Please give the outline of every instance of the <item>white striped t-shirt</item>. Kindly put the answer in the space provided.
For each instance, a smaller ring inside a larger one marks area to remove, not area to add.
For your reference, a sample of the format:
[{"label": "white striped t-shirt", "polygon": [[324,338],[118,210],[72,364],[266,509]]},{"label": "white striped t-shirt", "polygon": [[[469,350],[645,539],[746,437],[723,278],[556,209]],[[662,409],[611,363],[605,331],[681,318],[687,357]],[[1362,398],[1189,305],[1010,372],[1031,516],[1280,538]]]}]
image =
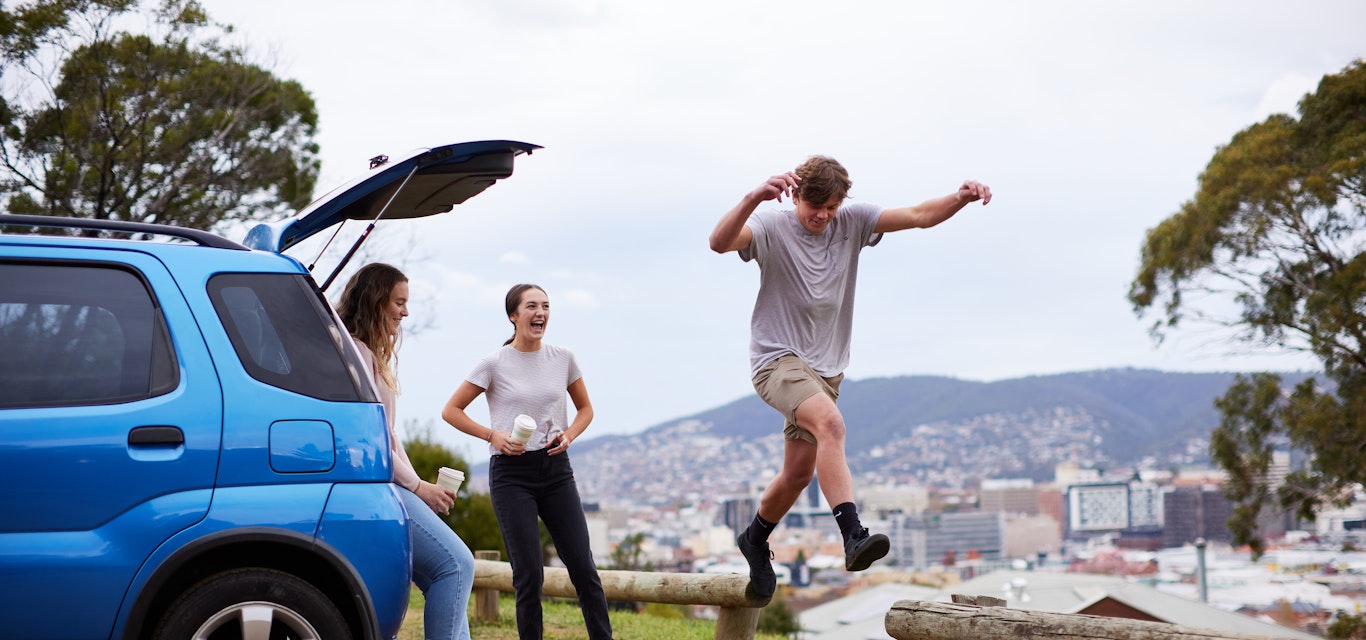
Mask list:
[{"label": "white striped t-shirt", "polygon": [[[467,381],[486,390],[492,429],[512,433],[514,418],[520,414],[527,414],[536,420],[537,428],[525,448],[530,451],[544,449],[555,434],[567,430],[567,387],[582,376],[573,353],[569,349],[544,343],[538,351],[522,352],[507,345],[485,356],[467,376]],[[489,454],[500,455],[490,444]]]}]

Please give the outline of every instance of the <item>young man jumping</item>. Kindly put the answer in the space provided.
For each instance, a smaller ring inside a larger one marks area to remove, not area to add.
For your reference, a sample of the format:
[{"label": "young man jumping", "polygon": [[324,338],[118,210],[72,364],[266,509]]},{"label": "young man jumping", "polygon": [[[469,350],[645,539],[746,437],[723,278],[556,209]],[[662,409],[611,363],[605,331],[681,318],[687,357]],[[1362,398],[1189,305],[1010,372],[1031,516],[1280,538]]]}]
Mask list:
[{"label": "young man jumping", "polygon": [[[951,217],[970,202],[991,200],[988,186],[967,180],[953,193],[912,206],[886,209],[866,203],[844,204],[852,183],[845,168],[832,158],[814,155],[794,170],[772,176],[721,217],[710,237],[710,247],[719,254],[737,250],[742,261],[756,261],[760,269],[760,285],[752,317],[750,355],[753,385],[761,398],[785,417],[783,467],[763,493],[756,517],[736,540],[750,567],[751,588],[759,597],[769,598],[777,587],[767,537],[817,473],[844,540],[846,570],[859,572],[887,554],[890,542],[885,534],[870,534],[859,519],[844,449],[846,424],[835,402],[848,360],[858,259],[863,248],[877,245],[885,232],[931,227]],[[762,202],[779,201],[790,195],[793,209],[755,211]]]}]

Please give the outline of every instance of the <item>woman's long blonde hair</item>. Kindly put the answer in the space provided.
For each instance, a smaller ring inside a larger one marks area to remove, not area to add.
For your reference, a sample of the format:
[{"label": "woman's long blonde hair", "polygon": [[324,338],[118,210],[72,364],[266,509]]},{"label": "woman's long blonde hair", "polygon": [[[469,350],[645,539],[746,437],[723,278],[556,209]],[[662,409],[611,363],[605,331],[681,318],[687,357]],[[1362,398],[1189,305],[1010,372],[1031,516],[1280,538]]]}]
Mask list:
[{"label": "woman's long blonde hair", "polygon": [[397,394],[399,388],[397,378],[390,361],[395,361],[401,336],[388,334],[385,312],[395,286],[399,283],[408,281],[407,277],[395,267],[382,263],[372,263],[363,267],[354,274],[348,282],[337,305],[338,312],[348,331],[373,352],[380,378]]}]

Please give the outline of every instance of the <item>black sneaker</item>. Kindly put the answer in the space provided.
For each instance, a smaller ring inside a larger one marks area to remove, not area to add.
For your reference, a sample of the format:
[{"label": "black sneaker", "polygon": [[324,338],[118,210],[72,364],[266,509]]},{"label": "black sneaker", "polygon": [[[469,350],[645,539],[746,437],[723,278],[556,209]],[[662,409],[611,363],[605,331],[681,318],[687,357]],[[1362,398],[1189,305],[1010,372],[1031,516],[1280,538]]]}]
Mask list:
[{"label": "black sneaker", "polygon": [[861,571],[866,569],[874,562],[883,557],[888,553],[890,546],[888,537],[883,534],[869,535],[867,528],[861,527],[845,540],[846,570],[851,571]]},{"label": "black sneaker", "polygon": [[746,560],[750,568],[750,588],[760,599],[769,599],[773,594],[776,587],[776,576],[771,562],[772,554],[766,541],[758,546],[749,543],[745,534],[741,533],[736,540],[737,546]]}]

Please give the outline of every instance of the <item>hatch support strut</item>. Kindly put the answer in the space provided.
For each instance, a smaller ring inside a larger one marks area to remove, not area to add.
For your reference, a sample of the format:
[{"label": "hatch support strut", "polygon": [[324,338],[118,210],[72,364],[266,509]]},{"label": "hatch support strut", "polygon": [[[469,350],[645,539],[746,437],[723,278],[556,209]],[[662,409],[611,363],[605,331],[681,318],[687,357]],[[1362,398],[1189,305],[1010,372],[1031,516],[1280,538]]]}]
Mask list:
[{"label": "hatch support strut", "polygon": [[414,166],[383,207],[348,251],[334,270],[321,286],[321,290],[325,292],[341,271],[346,266],[362,244],[369,236],[376,224],[382,217],[411,178],[417,171],[420,166]]}]

